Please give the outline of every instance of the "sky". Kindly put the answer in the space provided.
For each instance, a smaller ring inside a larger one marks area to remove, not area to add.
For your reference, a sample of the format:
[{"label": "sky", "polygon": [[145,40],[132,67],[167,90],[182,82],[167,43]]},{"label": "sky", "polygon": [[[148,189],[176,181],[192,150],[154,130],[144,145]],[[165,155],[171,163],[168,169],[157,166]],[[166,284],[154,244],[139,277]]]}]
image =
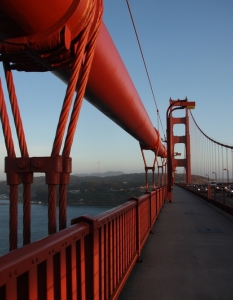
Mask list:
[{"label": "sky", "polygon": [[[170,96],[173,100],[186,98],[197,103],[193,114],[200,128],[209,136],[220,142],[232,145],[233,109],[233,95],[232,91],[233,81],[233,1],[229,0],[147,0],[143,1],[135,0],[129,0],[130,5],[158,107],[164,130],[166,132],[166,111],[168,107]],[[81,111],[71,155],[73,162],[73,174],[112,171],[121,171],[125,173],[144,172],[144,164],[138,142],[85,100]],[[14,72],[14,79],[30,156],[50,156],[58,119],[67,86],[51,73],[34,73]],[[158,128],[156,108],[137,42],[127,5],[125,0],[109,0],[104,2],[104,21],[140,96],[154,126],[159,129],[162,137],[161,124]],[[4,158],[6,154],[2,130],[0,130],[0,179],[5,179],[4,170]],[[174,135],[182,135],[184,128],[177,124],[174,130]],[[0,76],[3,82],[4,93],[7,100],[7,94],[1,65],[0,70]],[[147,153],[149,166],[153,159],[152,153]],[[16,143],[16,152],[19,157],[18,147]]]}]

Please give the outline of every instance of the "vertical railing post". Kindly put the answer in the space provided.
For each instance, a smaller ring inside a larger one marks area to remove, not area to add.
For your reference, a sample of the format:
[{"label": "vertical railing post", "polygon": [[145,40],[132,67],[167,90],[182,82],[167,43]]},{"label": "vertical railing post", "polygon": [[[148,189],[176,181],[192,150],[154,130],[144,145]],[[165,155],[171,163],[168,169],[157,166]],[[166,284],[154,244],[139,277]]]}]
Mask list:
[{"label": "vertical railing post", "polygon": [[138,257],[137,262],[139,263],[141,262],[140,258],[141,246],[141,236],[140,231],[141,227],[140,216],[140,210],[139,199],[134,197],[132,198],[130,198],[129,201],[135,201],[137,205],[136,206],[136,252],[138,253]]},{"label": "vertical railing post", "polygon": [[152,191],[150,194],[150,233],[152,233],[153,222],[152,211]]},{"label": "vertical railing post", "polygon": [[86,280],[86,299],[100,299],[99,290],[99,239],[98,222],[98,218],[86,215],[86,216],[79,217],[71,220],[71,225],[81,222],[85,222],[90,224],[90,234],[85,237],[85,260],[86,264],[85,268]]},{"label": "vertical railing post", "polygon": [[152,220],[153,220],[152,213],[152,192],[148,192],[146,193],[150,195],[149,202],[151,203],[149,204],[150,210],[149,214],[150,216],[150,232],[152,232],[152,225],[153,227]]}]

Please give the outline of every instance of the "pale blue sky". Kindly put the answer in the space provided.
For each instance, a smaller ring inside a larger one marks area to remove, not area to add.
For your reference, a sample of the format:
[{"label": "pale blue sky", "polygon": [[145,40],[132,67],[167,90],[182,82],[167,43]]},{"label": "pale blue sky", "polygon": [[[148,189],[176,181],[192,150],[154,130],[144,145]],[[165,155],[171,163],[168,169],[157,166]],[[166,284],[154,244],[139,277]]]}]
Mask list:
[{"label": "pale blue sky", "polygon": [[[233,1],[229,0],[169,0],[148,0],[142,1],[130,0],[130,4],[159,109],[164,129],[166,129],[166,112],[170,97],[174,99],[187,97],[191,101],[196,101],[196,108],[193,112],[195,119],[205,133],[221,142],[233,144],[231,140],[233,124],[233,95],[232,91],[233,77]],[[84,173],[97,172],[99,167],[100,172],[119,170],[128,173],[145,171],[138,142],[111,121],[86,101],[84,101],[71,155],[73,159],[73,173]],[[50,155],[58,118],[66,87],[62,82],[50,73],[30,74],[14,72],[16,88],[28,144],[30,156],[46,156]],[[105,1],[104,21],[126,66],[153,123],[157,127],[156,109],[150,89],[125,0]],[[2,132],[0,130],[0,179],[4,179],[3,170],[3,164],[6,154]],[[0,75],[3,79],[3,71],[0,67]]]}]

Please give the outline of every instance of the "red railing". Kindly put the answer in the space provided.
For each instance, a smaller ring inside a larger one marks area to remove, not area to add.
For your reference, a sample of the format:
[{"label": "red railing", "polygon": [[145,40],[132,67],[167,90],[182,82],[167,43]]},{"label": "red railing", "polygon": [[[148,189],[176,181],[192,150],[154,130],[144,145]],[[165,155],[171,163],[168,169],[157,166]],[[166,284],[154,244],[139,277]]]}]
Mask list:
[{"label": "red railing", "polygon": [[225,211],[232,215],[233,215],[233,207],[230,203],[226,204],[226,194],[225,190],[221,191],[221,194],[220,192],[217,198],[216,193],[216,191],[209,186],[208,187],[208,191],[204,192],[198,191],[195,186],[183,184],[175,184],[197,195],[201,198],[212,204]]},{"label": "red railing", "polygon": [[140,252],[164,203],[166,192],[165,186],[139,197],[131,199],[126,203],[110,210],[95,217],[91,217],[87,215],[73,219],[70,227],[52,235],[0,257],[0,300],[21,299],[25,300],[78,299],[117,299],[136,261],[140,261]]}]

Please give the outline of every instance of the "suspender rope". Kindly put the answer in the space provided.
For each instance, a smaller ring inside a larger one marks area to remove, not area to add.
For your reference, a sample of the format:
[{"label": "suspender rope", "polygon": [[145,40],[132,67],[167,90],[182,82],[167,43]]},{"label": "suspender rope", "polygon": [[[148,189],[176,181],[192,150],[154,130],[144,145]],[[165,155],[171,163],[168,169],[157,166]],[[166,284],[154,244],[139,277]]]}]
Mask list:
[{"label": "suspender rope", "polygon": [[[9,224],[10,230],[10,236],[9,241],[10,245],[9,250],[11,251],[15,249],[17,249],[17,238],[18,216],[18,184],[20,183],[20,179],[18,174],[14,173],[10,174],[8,172],[8,183],[10,186],[10,220]],[[16,156],[14,148],[14,145],[12,137],[11,129],[5,102],[2,88],[1,79],[0,82],[0,114],[2,125],[5,142],[7,153],[9,158],[15,158]]]},{"label": "suspender rope", "polygon": [[[89,16],[86,21],[85,26],[81,33],[75,38],[76,46],[76,52],[74,60],[73,67],[63,104],[50,157],[29,157],[27,146],[13,81],[10,64],[4,62],[4,67],[9,96],[21,154],[21,158],[16,158],[12,136],[2,88],[0,81],[0,114],[8,156],[6,159],[5,167],[7,175],[7,181],[10,186],[10,250],[17,249],[17,224],[18,212],[17,208],[18,194],[18,184],[22,181],[24,185],[24,245],[30,243],[30,221],[30,200],[31,194],[30,187],[33,180],[33,172],[45,172],[49,192],[48,199],[48,234],[56,233],[56,190],[57,184],[60,184],[60,199],[59,228],[63,230],[66,226],[66,186],[69,182],[69,175],[71,171],[71,158],[69,157],[79,115],[91,65],[102,16],[102,0],[93,0],[90,7]],[[78,86],[78,89],[64,145],[62,156],[59,155],[74,94]],[[92,29],[92,35],[90,38],[90,29]]]},{"label": "suspender rope", "polygon": [[[14,117],[14,121],[17,134],[18,138],[19,146],[21,154],[21,157],[25,158],[29,158],[28,150],[24,132],[23,125],[18,104],[17,97],[15,91],[14,83],[12,73],[9,67],[9,64],[4,62],[3,64],[4,68],[6,81],[8,89],[10,104],[11,102],[12,113]],[[29,172],[22,172],[22,177],[21,177],[23,185],[23,245],[29,244],[31,239],[31,208],[30,204],[31,200],[31,184],[33,181],[33,173]]]},{"label": "suspender rope", "polygon": [[[62,155],[63,159],[63,171],[60,176],[59,203],[59,230],[66,228],[66,199],[67,195],[66,190],[66,186],[69,182],[69,174],[71,171],[71,160],[69,157],[74,136],[79,115],[90,69],[96,43],[97,36],[100,26],[102,14],[102,5],[100,4],[101,8],[95,28],[94,32],[90,40],[89,44],[87,44],[90,30],[93,22],[96,7],[95,1],[93,1],[89,17],[88,25],[83,31],[80,38],[73,69],[67,89],[57,129],[56,135],[51,156],[59,155],[63,137],[74,93],[78,82],[78,90],[75,101],[68,130]],[[49,234],[56,232],[56,217],[55,213],[56,205],[56,184],[49,184],[49,219],[51,223],[49,226]],[[81,72],[81,65],[85,53],[86,55],[82,72]]]},{"label": "suspender rope", "polygon": [[[80,112],[82,104],[87,82],[93,58],[98,34],[100,27],[103,10],[101,0],[100,3],[100,9],[98,19],[95,28],[94,32],[86,48],[86,57],[84,63],[83,69],[81,75],[78,85],[78,89],[75,100],[66,137],[62,154],[64,162],[69,157],[73,141]],[[61,175],[59,193],[59,206],[60,210],[59,217],[59,230],[66,228],[66,200],[67,194],[66,187],[69,180],[69,173],[63,172]]]}]

